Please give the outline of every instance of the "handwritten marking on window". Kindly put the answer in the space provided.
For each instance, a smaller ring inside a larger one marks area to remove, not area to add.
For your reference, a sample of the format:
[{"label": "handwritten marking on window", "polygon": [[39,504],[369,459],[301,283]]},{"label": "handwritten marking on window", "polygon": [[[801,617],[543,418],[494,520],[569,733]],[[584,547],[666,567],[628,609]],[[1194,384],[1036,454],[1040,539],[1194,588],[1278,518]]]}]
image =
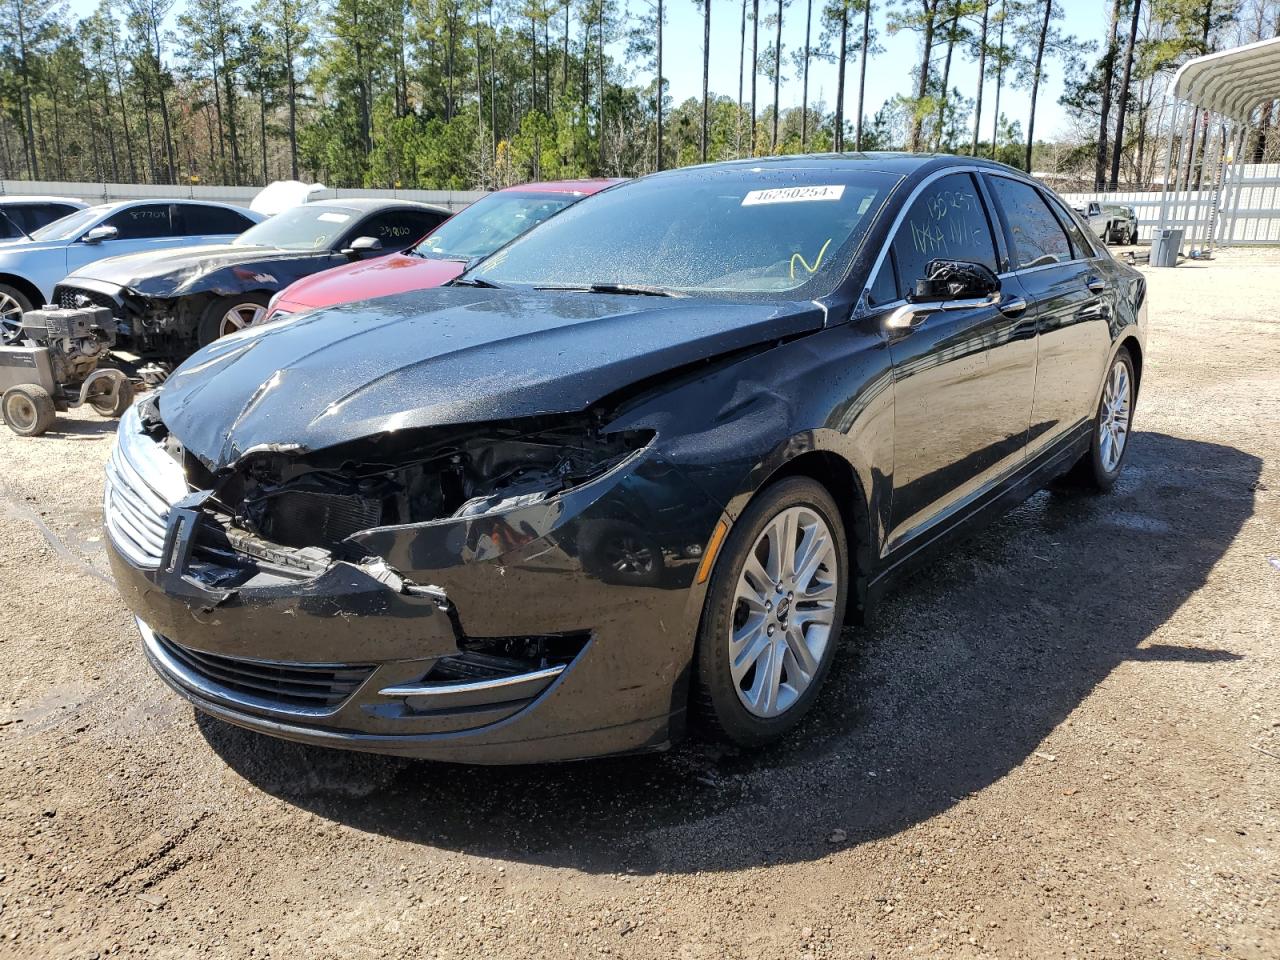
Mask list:
[{"label": "handwritten marking on window", "polygon": [[801,253],[797,252],[792,255],[790,262],[790,279],[796,280],[796,265],[798,260],[800,264],[809,275],[816,273],[820,266],[824,256],[832,240],[828,238],[821,248],[812,266],[806,261]]}]

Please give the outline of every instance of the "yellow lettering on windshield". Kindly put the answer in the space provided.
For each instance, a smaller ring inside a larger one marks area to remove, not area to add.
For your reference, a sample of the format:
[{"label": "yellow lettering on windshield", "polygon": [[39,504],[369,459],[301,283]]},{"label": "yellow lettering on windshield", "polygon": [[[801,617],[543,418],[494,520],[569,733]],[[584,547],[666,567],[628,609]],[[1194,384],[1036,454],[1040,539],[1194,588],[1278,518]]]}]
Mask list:
[{"label": "yellow lettering on windshield", "polygon": [[796,263],[798,261],[808,274],[812,275],[819,269],[825,253],[831,242],[831,238],[828,238],[821,248],[817,257],[813,264],[810,266],[801,253],[797,252],[793,254],[790,260],[790,279],[796,280]]}]

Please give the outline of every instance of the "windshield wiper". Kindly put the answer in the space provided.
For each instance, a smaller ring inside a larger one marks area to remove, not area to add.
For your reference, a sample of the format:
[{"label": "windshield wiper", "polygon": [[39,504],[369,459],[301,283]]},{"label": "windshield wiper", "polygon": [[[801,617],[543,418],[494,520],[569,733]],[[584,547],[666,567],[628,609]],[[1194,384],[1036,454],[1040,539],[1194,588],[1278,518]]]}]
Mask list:
[{"label": "windshield wiper", "polygon": [[554,286],[535,286],[534,290],[541,291],[566,292],[584,292],[610,294],[667,297],[685,297],[687,294],[656,286],[628,284],[604,283],[591,283],[593,284]]},{"label": "windshield wiper", "polygon": [[480,278],[476,277],[461,276],[449,282],[447,285],[454,286],[460,286],[491,289],[505,289],[504,285]]}]

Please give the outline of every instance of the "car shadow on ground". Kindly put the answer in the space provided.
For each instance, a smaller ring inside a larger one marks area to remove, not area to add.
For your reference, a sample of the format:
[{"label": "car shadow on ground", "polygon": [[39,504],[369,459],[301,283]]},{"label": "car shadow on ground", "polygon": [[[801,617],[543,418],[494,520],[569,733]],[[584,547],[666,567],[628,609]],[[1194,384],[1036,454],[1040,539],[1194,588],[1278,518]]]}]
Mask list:
[{"label": "car shadow on ground", "polygon": [[660,755],[524,768],[466,767],[361,755],[284,743],[200,716],[200,727],[211,746],[243,777],[273,795],[334,821],[417,843],[499,859],[569,866],[590,871],[650,873],[720,870],[817,858],[829,853],[834,830],[849,844],[886,836],[937,814],[1050,748],[1040,745],[1115,668],[1131,660],[1148,669],[1194,670],[1238,655],[1214,646],[1176,646],[1149,639],[1201,585],[1252,513],[1261,460],[1230,447],[1149,433],[1136,435],[1126,473],[1110,497],[1040,493],[935,564],[893,588],[870,627],[850,629],[815,713],[785,743],[748,757],[694,741]]}]

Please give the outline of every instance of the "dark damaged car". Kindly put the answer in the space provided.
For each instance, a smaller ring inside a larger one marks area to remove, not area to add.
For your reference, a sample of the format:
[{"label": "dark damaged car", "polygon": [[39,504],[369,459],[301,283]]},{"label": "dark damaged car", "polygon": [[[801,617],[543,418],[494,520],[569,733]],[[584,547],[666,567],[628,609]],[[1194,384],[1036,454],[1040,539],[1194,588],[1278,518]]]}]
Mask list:
[{"label": "dark damaged car", "polygon": [[894,574],[1053,479],[1106,491],[1122,472],[1141,373],[1146,311],[1142,276],[1112,259],[1054,194],[1005,166],[950,157],[848,156],[751,161],[663,173],[595,195],[540,226],[446,288],[316,311],[227,337],[202,350],[124,418],[108,471],[105,510],[113,571],[157,673],[203,712],[270,735],[346,748],[482,763],[543,761],[664,748],[692,721],[743,746],[780,738],[814,705],[846,620],[859,621]]},{"label": "dark damaged car", "polygon": [[63,307],[107,306],[120,324],[118,342],[147,356],[180,359],[219,337],[263,321],[272,296],[300,278],[340,265],[405,250],[450,216],[448,209],[405,200],[346,199],[308,203],[285,211],[245,231],[229,243],[219,246],[184,247],[113,257],[92,263],[67,277],[54,289],[54,302]]}]

